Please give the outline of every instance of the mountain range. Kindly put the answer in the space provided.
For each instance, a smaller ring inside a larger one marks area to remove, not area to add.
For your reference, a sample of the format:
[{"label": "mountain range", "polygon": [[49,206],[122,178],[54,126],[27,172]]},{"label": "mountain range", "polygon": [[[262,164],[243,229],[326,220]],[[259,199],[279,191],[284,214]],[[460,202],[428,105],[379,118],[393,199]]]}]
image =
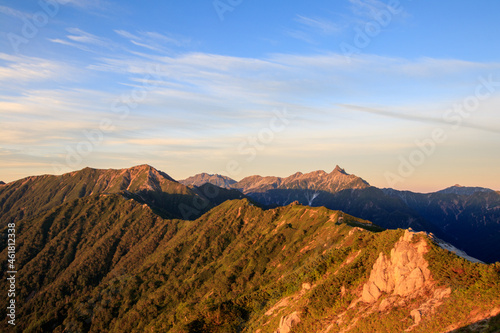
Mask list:
[{"label": "mountain range", "polygon": [[48,210],[69,201],[91,195],[106,194],[119,194],[147,204],[163,217],[192,219],[198,217],[221,202],[216,197],[223,194],[225,200],[243,198],[239,192],[227,190],[216,190],[220,192],[215,196],[205,187],[188,187],[176,181],[166,174],[148,165],[141,165],[127,169],[116,170],[112,169],[104,170],[88,168],[59,176],[48,175],[28,177],[5,185],[0,188],[0,213],[2,217],[0,225],[31,217],[42,211]]},{"label": "mountain range", "polygon": [[[459,223],[450,225],[442,232],[453,232],[464,223],[460,216],[476,216],[466,210],[479,204],[486,214],[495,209],[497,192],[476,190],[466,194],[448,193],[419,194],[371,187],[367,182],[338,168],[330,172],[298,173],[288,178],[270,177],[249,177],[224,189],[210,183],[181,184],[166,174],[147,165],[115,170],[86,169],[59,176],[30,177],[0,186],[0,257],[7,258],[8,225],[14,223],[16,235],[16,326],[5,327],[6,332],[256,332],[262,333],[319,332],[469,332],[481,327],[488,333],[500,330],[500,263],[484,264],[462,252],[455,242],[450,244],[439,235],[408,229],[407,225],[434,227],[425,214],[416,212],[423,205],[441,207],[438,213],[448,216],[460,207]],[[311,205],[332,198],[331,202],[382,219],[385,215],[394,224],[400,221],[402,225],[387,229],[346,211]],[[0,299],[0,315],[6,318],[8,298]],[[0,289],[9,290],[6,270],[2,270]],[[483,230],[481,225],[471,224],[471,230]]]},{"label": "mountain range", "polygon": [[[253,176],[247,177],[231,186],[240,190],[245,194],[265,193],[271,190],[307,190],[311,191],[335,193],[347,189],[363,189],[370,186],[366,181],[356,176],[347,174],[342,168],[338,166],[329,174],[324,171],[316,171],[305,174],[298,172],[286,178]],[[314,197],[309,198],[312,204]]]},{"label": "mountain range", "polygon": [[454,186],[434,193],[425,194],[391,189],[380,189],[372,186],[361,178],[348,173],[337,165],[332,172],[317,171],[305,174],[297,173],[286,178],[253,176],[247,177],[238,182],[234,182],[231,187],[237,189],[256,202],[268,208],[286,205],[294,201],[311,206],[322,206],[336,210],[341,210],[352,215],[369,220],[385,228],[412,228],[416,230],[430,232],[479,259],[488,262],[500,261],[500,193],[487,188]]}]

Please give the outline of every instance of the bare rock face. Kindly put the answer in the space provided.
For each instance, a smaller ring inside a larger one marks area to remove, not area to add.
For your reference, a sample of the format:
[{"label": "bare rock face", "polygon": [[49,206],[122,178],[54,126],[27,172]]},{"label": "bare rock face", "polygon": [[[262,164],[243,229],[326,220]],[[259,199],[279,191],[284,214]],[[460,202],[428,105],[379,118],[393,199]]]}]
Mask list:
[{"label": "bare rock face", "polygon": [[414,233],[410,231],[406,230],[404,235],[395,245],[391,252],[390,258],[381,252],[371,272],[369,280],[363,287],[362,298],[361,300],[366,303],[374,303],[384,293],[405,297],[417,294],[432,282],[431,273],[428,267],[428,263],[423,256],[428,250],[428,244],[422,239],[416,243],[413,242]]},{"label": "bare rock face", "polygon": [[412,310],[410,315],[414,320],[415,324],[414,325],[416,326],[421,322],[422,318],[422,312],[417,309],[413,310]]},{"label": "bare rock face", "polygon": [[284,316],[281,318],[279,328],[274,332],[277,333],[288,333],[291,331],[292,327],[300,323],[300,313],[298,312],[294,312],[287,316]]}]

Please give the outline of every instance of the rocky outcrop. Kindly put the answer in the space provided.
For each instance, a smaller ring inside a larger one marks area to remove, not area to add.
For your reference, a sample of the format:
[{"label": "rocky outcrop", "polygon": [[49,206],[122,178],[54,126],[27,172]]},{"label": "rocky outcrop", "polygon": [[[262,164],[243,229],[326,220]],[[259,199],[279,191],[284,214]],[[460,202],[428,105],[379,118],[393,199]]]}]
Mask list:
[{"label": "rocky outcrop", "polygon": [[[431,274],[428,263],[424,256],[429,250],[429,246],[426,240],[427,236],[424,232],[415,233],[409,228],[396,243],[389,256],[381,252],[373,267],[368,280],[363,286],[361,297],[350,304],[349,309],[356,307],[360,302],[366,304],[362,307],[365,316],[374,313],[390,312],[395,308],[407,307],[412,302],[412,307],[408,309],[408,314],[413,320],[413,324],[404,331],[410,332],[420,325],[424,319],[432,316],[438,308],[451,293],[451,288],[438,287]],[[346,332],[356,325],[355,321],[341,332]],[[344,323],[341,315],[336,323]]]},{"label": "rocky outcrop", "polygon": [[413,242],[414,238],[414,233],[406,229],[405,233],[391,251],[390,258],[381,252],[371,272],[369,280],[363,287],[361,301],[368,303],[372,303],[378,300],[380,296],[384,293],[405,297],[418,294],[432,283],[431,273],[428,267],[428,263],[424,257],[428,250],[428,246],[426,242],[422,237],[417,243]]},{"label": "rocky outcrop", "polygon": [[279,328],[274,332],[277,333],[289,333],[291,330],[293,326],[297,325],[301,321],[299,312],[294,312],[287,316],[283,316],[280,321]]},{"label": "rocky outcrop", "polygon": [[473,332],[498,332],[498,322],[500,319],[500,308],[492,308],[494,309],[484,311],[480,311],[476,310],[471,313],[467,321],[473,323],[465,327],[461,327],[465,323],[456,323],[447,328],[446,332],[450,333]]}]

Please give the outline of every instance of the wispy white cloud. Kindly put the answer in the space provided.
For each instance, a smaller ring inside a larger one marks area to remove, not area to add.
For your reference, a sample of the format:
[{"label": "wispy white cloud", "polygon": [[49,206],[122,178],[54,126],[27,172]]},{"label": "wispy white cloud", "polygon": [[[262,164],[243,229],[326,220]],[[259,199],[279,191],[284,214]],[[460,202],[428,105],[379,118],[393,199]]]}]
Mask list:
[{"label": "wispy white cloud", "polygon": [[191,39],[180,36],[173,36],[155,32],[141,31],[134,34],[130,32],[123,30],[115,30],[115,33],[124,38],[129,40],[129,42],[137,46],[143,47],[153,51],[162,52],[170,52],[169,47],[173,46],[178,47],[183,47],[188,45],[191,43]]},{"label": "wispy white cloud", "polygon": [[424,76],[428,77],[440,75],[444,76],[467,71],[480,71],[482,70],[487,71],[500,69],[500,63],[485,63],[468,61],[457,59],[439,59],[424,57],[412,62],[402,60],[398,61],[396,65],[397,69],[403,74],[418,77]]},{"label": "wispy white cloud", "polygon": [[349,0],[353,14],[366,19],[373,19],[378,16],[381,11],[386,10],[384,11],[390,10],[392,16],[396,11],[399,16],[405,16],[408,14],[404,11],[403,6],[400,2],[385,2],[378,0]]},{"label": "wispy white cloud", "polygon": [[[440,106],[445,102],[462,99],[474,91],[478,76],[498,72],[500,64],[462,61],[455,59],[424,58],[415,60],[367,55],[356,57],[348,64],[341,54],[303,55],[275,54],[262,59],[225,56],[201,53],[190,53],[173,56],[134,53],[114,56],[108,51],[108,56],[94,59],[95,64],[88,67],[93,75],[106,77],[110,73],[120,78],[110,91],[100,91],[95,87],[75,89],[70,87],[40,90],[23,89],[23,96],[0,96],[0,114],[2,122],[0,141],[5,149],[23,148],[30,145],[37,146],[38,154],[64,153],[64,144],[77,144],[85,139],[84,131],[98,128],[101,118],[108,117],[115,120],[116,132],[107,133],[102,145],[88,161],[100,160],[105,149],[140,161],[141,156],[163,157],[179,163],[197,158],[215,159],[223,164],[231,154],[238,156],[237,145],[267,127],[275,109],[287,108],[290,112],[300,116],[259,156],[278,154],[285,159],[300,151],[308,151],[309,156],[317,156],[323,151],[352,156],[374,151],[386,154],[411,147],[414,138],[425,136],[427,130],[438,123],[409,123],[404,114],[414,114],[424,117],[441,117],[443,110]],[[6,63],[0,70],[0,82],[11,82],[15,73],[23,73],[25,83],[31,80],[48,80],[66,71],[58,62],[0,54],[0,60]],[[124,96],[130,99],[134,92],[144,92],[144,97],[135,102],[127,119],[120,120],[112,110],[112,104]],[[498,108],[498,99],[482,108],[469,120],[479,126],[486,125]],[[392,120],[382,113],[358,111],[340,106],[344,104],[396,113]],[[39,66],[44,67],[43,62],[54,65],[40,75]],[[388,144],[394,135],[404,139],[393,145]],[[425,108],[421,105],[422,96],[427,94]],[[123,31],[122,37],[132,37]]]},{"label": "wispy white cloud", "polygon": [[72,34],[67,36],[65,36],[69,39],[76,42],[87,44],[91,44],[103,47],[109,47],[112,45],[112,41],[97,36],[84,31],[78,28],[67,28],[68,32]]},{"label": "wispy white cloud", "polygon": [[[404,112],[400,112],[389,109],[383,110],[368,107],[353,105],[339,104],[340,107],[351,110],[373,114],[396,119],[400,119],[409,121],[413,122],[417,122],[439,126],[450,126],[449,120],[447,121],[440,115],[432,117],[416,114],[409,114]],[[500,134],[500,127],[496,127],[486,123],[487,124],[479,125],[466,120],[461,123],[461,126],[465,128],[469,128],[488,132]]]},{"label": "wispy white cloud", "polygon": [[[366,55],[353,58],[349,64],[342,55],[333,53],[321,55],[307,56],[280,54],[273,55],[265,59],[241,58],[199,53],[192,53],[173,57],[156,56],[121,58],[102,58],[88,69],[125,74],[129,76],[130,81],[135,82],[135,88],[140,89],[142,84],[154,85],[148,98],[168,98],[177,105],[180,100],[186,100],[185,107],[189,110],[188,105],[216,105],[238,103],[239,109],[243,105],[273,105],[300,100],[316,99],[315,104],[349,99],[358,96],[375,97],[374,101],[378,100],[382,89],[389,89],[401,97],[409,100],[420,98],[421,94],[430,92],[434,95],[444,92],[448,97],[462,94],[464,87],[460,82],[468,79],[473,86],[479,75],[500,69],[500,64],[467,62],[462,60],[425,58],[414,60]],[[421,90],[415,91],[406,88],[419,85]]]},{"label": "wispy white cloud", "polygon": [[182,46],[187,44],[190,43],[190,39],[184,38],[179,38],[181,37],[176,38],[163,34],[156,32],[144,32],[140,34],[144,36],[147,38],[158,41],[166,43],[173,44],[178,46]]},{"label": "wispy white cloud", "polygon": [[378,74],[383,73],[412,78],[441,77],[445,80],[451,75],[459,75],[464,73],[477,72],[486,72],[500,69],[500,63],[492,62],[478,62],[466,61],[458,59],[443,59],[426,57],[415,59],[409,59],[393,57],[388,57],[366,54],[354,57],[347,63],[344,55],[335,53],[328,53],[326,54],[309,56],[303,55],[275,54],[269,59],[274,62],[293,67],[307,67],[316,68],[321,71],[342,73],[347,71],[360,73],[364,72],[368,75],[371,73]]},{"label": "wispy white cloud", "polygon": [[113,30],[120,36],[129,39],[138,39],[140,38],[131,33],[124,30]]},{"label": "wispy white cloud", "polygon": [[62,39],[58,38],[54,39],[47,39],[52,42],[73,47],[80,49],[84,51],[92,52],[93,48],[97,47],[101,49],[117,49],[118,45],[114,42],[106,38],[100,37],[82,30],[78,28],[68,28],[67,30],[70,34],[65,36],[67,39]]},{"label": "wispy white cloud", "polygon": [[31,16],[31,14],[26,13],[13,8],[1,5],[0,6],[0,13],[13,17],[20,19],[24,19]]},{"label": "wispy white cloud", "polygon": [[70,5],[80,8],[85,9],[105,9],[109,7],[109,2],[104,0],[64,0],[64,3]]},{"label": "wispy white cloud", "polygon": [[143,47],[153,51],[162,51],[165,49],[157,47],[147,44],[142,43],[135,40],[130,40],[131,43],[137,46]]},{"label": "wispy white cloud", "polygon": [[329,20],[323,18],[319,18],[315,17],[315,18],[298,15],[297,14],[296,21],[321,33],[327,35],[331,35],[336,33],[340,31],[339,26],[335,23]]},{"label": "wispy white cloud", "polygon": [[59,62],[40,58],[21,56],[13,56],[0,53],[0,60],[4,60],[5,64],[0,66],[0,85],[4,85],[11,86],[16,83],[30,83],[34,81],[47,80],[58,78],[69,73],[69,66]]},{"label": "wispy white cloud", "polygon": [[379,0],[349,0],[351,10],[346,14],[331,14],[331,17],[319,16],[312,16],[297,14],[294,20],[298,25],[293,28],[285,29],[285,34],[296,39],[303,41],[310,44],[320,44],[325,38],[340,34],[346,31],[350,31],[356,26],[362,25],[374,20],[385,19],[389,16],[390,21],[394,20],[396,16],[400,18],[409,16],[400,2],[386,2]]},{"label": "wispy white cloud", "polygon": [[71,42],[67,40],[59,39],[47,39],[51,42],[68,46],[74,47],[80,49],[84,51],[90,52],[91,50],[90,48],[85,45],[80,44]]},{"label": "wispy white cloud", "polygon": [[[478,76],[497,71],[500,67],[497,63],[466,62],[461,60],[424,58],[415,60],[367,55],[359,56],[347,64],[343,56],[335,53],[307,56],[276,54],[263,59],[232,57],[199,53],[191,53],[174,57],[156,56],[121,58],[101,58],[94,69],[128,75],[126,86],[139,91],[145,86],[152,87],[138,108],[149,111],[156,121],[148,123],[145,117],[143,125],[159,133],[158,141],[140,141],[144,143],[161,143],[163,133],[182,129],[202,133],[209,133],[211,129],[226,130],[237,128],[231,135],[244,137],[256,133],[268,120],[272,109],[285,107],[302,116],[297,120],[304,128],[299,136],[301,141],[310,134],[332,131],[341,132],[343,126],[356,133],[361,131],[360,124],[366,124],[365,132],[375,137],[374,131],[379,127],[387,136],[388,129],[396,124],[405,130],[399,134],[414,137],[431,126],[437,126],[440,122],[426,123],[417,119],[417,123],[409,123],[404,114],[411,114],[430,119],[440,118],[445,110],[441,106],[448,107],[474,92]],[[389,122],[386,114],[361,112],[337,106],[343,104],[353,104],[353,100],[362,108],[371,108],[395,114]],[[472,128],[478,129],[487,125],[483,118],[474,118]],[[490,113],[491,109],[481,109],[481,114]],[[426,106],[422,105],[422,95],[426,95]],[[359,144],[359,139],[352,144]]]},{"label": "wispy white cloud", "polygon": [[286,33],[287,35],[295,39],[305,42],[309,44],[317,44],[318,42],[308,33],[304,31],[295,29],[290,29],[286,31]]}]

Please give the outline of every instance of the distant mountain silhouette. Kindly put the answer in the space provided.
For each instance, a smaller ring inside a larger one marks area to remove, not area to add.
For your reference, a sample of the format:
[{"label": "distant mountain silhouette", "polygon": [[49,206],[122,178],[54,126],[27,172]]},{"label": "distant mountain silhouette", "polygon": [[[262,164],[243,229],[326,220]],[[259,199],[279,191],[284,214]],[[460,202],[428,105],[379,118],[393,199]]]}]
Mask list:
[{"label": "distant mountain silhouette", "polygon": [[470,195],[474,194],[478,192],[483,192],[488,193],[495,192],[491,189],[480,187],[464,187],[457,184],[448,188],[435,192],[438,193],[451,194],[466,195]]},{"label": "distant mountain silhouette", "polygon": [[232,185],[236,183],[236,181],[226,176],[216,174],[212,174],[202,173],[179,181],[179,183],[183,184],[187,186],[201,186],[208,183],[218,186],[218,187],[230,189]]},{"label": "distant mountain silhouette", "polygon": [[386,189],[384,193],[393,198],[398,198],[408,207],[413,210],[422,218],[433,225],[438,231],[439,237],[477,258],[487,262],[500,261],[500,204],[500,194],[494,191],[486,189],[474,190],[470,188],[457,188],[452,190],[426,194]]}]

